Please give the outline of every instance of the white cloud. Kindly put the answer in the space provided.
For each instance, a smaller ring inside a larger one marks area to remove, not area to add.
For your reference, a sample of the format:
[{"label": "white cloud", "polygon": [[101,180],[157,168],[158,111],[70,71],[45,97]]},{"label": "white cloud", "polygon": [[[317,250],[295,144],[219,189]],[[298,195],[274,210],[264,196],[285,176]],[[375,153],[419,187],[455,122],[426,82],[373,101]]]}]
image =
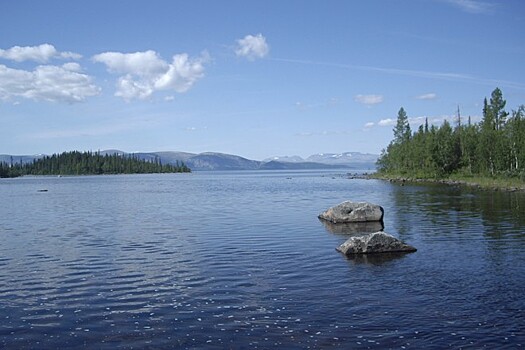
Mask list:
[{"label": "white cloud", "polygon": [[363,95],[359,94],[355,96],[354,97],[354,101],[367,105],[374,105],[383,102],[383,96],[381,95]]},{"label": "white cloud", "polygon": [[130,100],[136,98],[145,99],[152,95],[154,90],[150,81],[144,80],[137,80],[130,74],[128,74],[119,78],[116,85],[117,89],[115,96],[121,97],[126,100]]},{"label": "white cloud", "polygon": [[88,75],[80,73],[81,67],[75,63],[68,63],[62,66],[44,65],[38,66],[32,71],[13,69],[0,64],[0,100],[6,101],[15,98],[24,98],[39,101],[62,102],[71,103],[84,101],[88,97],[94,96],[100,93],[100,88],[92,83],[92,78]]},{"label": "white cloud", "polygon": [[491,11],[494,6],[493,4],[486,2],[474,0],[444,0],[466,12],[476,14],[487,13]]},{"label": "white cloud", "polygon": [[66,70],[74,72],[81,72],[82,70],[81,65],[75,62],[69,62],[62,65],[62,67]]},{"label": "white cloud", "polygon": [[[454,115],[440,115],[436,116],[424,116],[412,117],[408,118],[409,123],[412,127],[413,130],[416,130],[419,125],[424,125],[427,120],[429,125],[434,125],[438,126],[442,124],[444,120],[448,120],[451,123],[456,123],[457,117]],[[376,123],[372,122],[365,123],[365,128],[370,128],[375,126],[386,127],[390,127],[396,125],[398,119],[390,118],[383,119]],[[472,123],[480,121],[482,118],[479,116],[472,116],[471,121]],[[469,117],[463,115],[462,120],[462,124],[467,124]]]},{"label": "white cloud", "polygon": [[79,53],[69,52],[60,52],[58,56],[59,57],[62,59],[65,59],[78,60],[82,58],[82,55],[78,54]]},{"label": "white cloud", "polygon": [[383,119],[378,122],[377,125],[382,126],[391,126],[395,125],[396,121],[397,120],[390,118],[386,118],[388,119]]},{"label": "white cloud", "polygon": [[269,51],[269,46],[266,41],[266,38],[261,34],[254,35],[247,35],[242,39],[237,39],[237,47],[235,50],[236,55],[241,57],[245,57],[250,60],[253,60],[259,58],[263,58],[268,55]]},{"label": "white cloud", "polygon": [[154,50],[149,50],[144,52],[127,53],[113,52],[107,52],[95,55],[93,58],[94,62],[104,63],[110,72],[121,74],[131,74],[143,77],[147,77],[153,75],[164,73],[168,69],[168,65]]},{"label": "white cloud", "polygon": [[41,63],[45,63],[54,58],[69,59],[77,60],[83,56],[72,52],[58,52],[53,45],[47,44],[42,44],[38,46],[24,46],[26,47],[15,46],[5,50],[0,48],[0,58],[12,60],[17,62],[28,61],[33,61]]},{"label": "white cloud", "polygon": [[418,126],[424,124],[427,119],[430,126],[431,124],[437,125],[441,124],[444,120],[449,120],[447,121],[451,122],[455,121],[456,117],[454,116],[446,115],[442,115],[440,116],[426,116],[412,117],[408,119],[409,123],[414,126]]},{"label": "white cloud", "polygon": [[92,60],[105,64],[110,72],[123,75],[118,78],[117,85],[117,90],[115,95],[123,98],[129,100],[136,98],[143,99],[150,97],[155,91],[170,90],[180,93],[186,92],[200,79],[204,76],[204,64],[209,61],[209,56],[207,52],[202,53],[200,57],[194,58],[190,58],[186,53],[174,55],[172,59],[172,63],[168,63],[161,58],[159,54],[154,51],[150,51],[131,53],[109,52],[102,53],[94,56]]},{"label": "white cloud", "polygon": [[416,96],[416,99],[423,100],[432,100],[437,98],[437,95],[434,93],[427,93],[422,95]]},{"label": "white cloud", "polygon": [[173,56],[173,60],[168,70],[155,81],[155,88],[159,90],[173,89],[177,92],[182,93],[190,89],[197,80],[201,79],[204,75],[204,63],[210,59],[206,52],[201,57],[191,60],[187,54],[181,54]]}]

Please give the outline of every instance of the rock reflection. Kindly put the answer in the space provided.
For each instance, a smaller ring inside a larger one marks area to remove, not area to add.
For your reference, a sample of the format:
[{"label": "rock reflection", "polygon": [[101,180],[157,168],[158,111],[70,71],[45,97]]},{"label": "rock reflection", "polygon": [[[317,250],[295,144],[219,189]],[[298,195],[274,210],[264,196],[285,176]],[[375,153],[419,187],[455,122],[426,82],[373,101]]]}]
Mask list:
[{"label": "rock reflection", "polygon": [[348,260],[355,264],[369,264],[379,266],[398,259],[404,258],[410,252],[394,252],[390,253],[381,253],[361,254],[357,254],[346,256]]},{"label": "rock reflection", "polygon": [[346,223],[339,223],[335,224],[325,220],[319,220],[322,222],[328,232],[339,235],[351,235],[371,233],[381,231],[385,228],[383,222],[368,222]]}]

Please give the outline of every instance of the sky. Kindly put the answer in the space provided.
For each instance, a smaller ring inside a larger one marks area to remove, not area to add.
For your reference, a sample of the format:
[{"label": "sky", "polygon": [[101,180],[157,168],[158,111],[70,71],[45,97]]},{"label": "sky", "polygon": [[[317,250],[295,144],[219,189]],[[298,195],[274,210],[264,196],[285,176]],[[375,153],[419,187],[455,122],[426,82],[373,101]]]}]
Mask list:
[{"label": "sky", "polygon": [[459,108],[462,117],[480,121],[483,101],[497,86],[501,89],[510,111],[525,103],[525,2],[521,0],[423,0],[311,1],[307,0],[143,1],[56,1],[0,0],[0,154],[24,155],[116,149],[128,152],[179,151],[190,152],[222,152],[258,160],[276,156],[307,156],[318,153],[358,152],[379,154],[393,138],[392,131],[399,109],[405,108],[413,131],[426,119],[438,126],[445,118],[452,122]]}]

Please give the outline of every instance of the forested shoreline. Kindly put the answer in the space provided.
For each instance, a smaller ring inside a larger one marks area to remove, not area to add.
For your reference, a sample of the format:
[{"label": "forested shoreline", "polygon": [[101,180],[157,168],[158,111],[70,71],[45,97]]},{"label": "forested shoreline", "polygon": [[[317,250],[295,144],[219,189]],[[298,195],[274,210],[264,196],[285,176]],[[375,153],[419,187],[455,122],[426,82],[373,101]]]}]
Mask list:
[{"label": "forested shoreline", "polygon": [[428,120],[412,133],[406,111],[402,107],[398,113],[397,122],[393,130],[395,136],[387,148],[383,150],[377,162],[378,176],[391,177],[405,177],[415,179],[438,179],[455,178],[460,179],[479,178],[508,179],[522,183],[525,183],[525,106],[521,105],[510,113],[505,110],[506,102],[500,89],[496,88],[491,94],[490,99],[485,98],[483,102],[482,120],[478,123],[471,122],[471,118],[462,118],[459,111],[452,125],[447,119],[439,126],[429,125]]},{"label": "forested shoreline", "polygon": [[30,163],[0,163],[0,177],[4,178],[9,177],[16,177],[26,175],[91,175],[114,174],[133,174],[156,173],[179,173],[192,171],[182,162],[178,162],[174,165],[168,164],[164,164],[157,158],[153,161],[148,161],[140,159],[133,155],[126,155],[110,154],[102,155],[98,152],[86,152],[72,151],[36,159]]}]

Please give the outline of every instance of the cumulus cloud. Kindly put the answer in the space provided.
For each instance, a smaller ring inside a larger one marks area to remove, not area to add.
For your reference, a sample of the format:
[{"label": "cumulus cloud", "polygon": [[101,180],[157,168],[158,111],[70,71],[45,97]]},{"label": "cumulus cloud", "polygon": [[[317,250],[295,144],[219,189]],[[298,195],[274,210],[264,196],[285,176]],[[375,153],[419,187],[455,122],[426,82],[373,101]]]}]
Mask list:
[{"label": "cumulus cloud", "polygon": [[396,124],[396,120],[391,118],[385,118],[387,119],[383,119],[378,122],[377,125],[382,126],[392,126]]},{"label": "cumulus cloud", "polygon": [[237,40],[237,47],[235,50],[236,55],[240,57],[245,57],[250,60],[254,60],[258,58],[263,58],[268,55],[269,51],[269,46],[266,41],[266,39],[261,33],[256,35],[247,35],[243,38]]},{"label": "cumulus cloud", "polygon": [[111,73],[121,74],[116,84],[117,90],[115,95],[123,98],[127,100],[136,99],[145,99],[151,96],[155,91],[169,90],[181,93],[188,91],[196,82],[204,76],[204,66],[209,60],[209,55],[205,52],[199,57],[191,58],[186,53],[174,55],[171,63],[164,61],[159,54],[152,50],[132,53],[106,52],[93,56],[93,61],[105,64]]},{"label": "cumulus cloud", "polygon": [[81,72],[82,70],[81,65],[75,62],[69,62],[62,65],[62,67],[66,70],[76,72]]},{"label": "cumulus cloud", "polygon": [[155,81],[155,88],[159,90],[172,89],[180,93],[186,92],[188,90],[193,86],[195,82],[204,76],[204,63],[209,60],[209,56],[205,53],[201,57],[191,60],[187,54],[181,54],[173,56],[173,60],[169,67],[170,68]]},{"label": "cumulus cloud", "polygon": [[373,122],[368,122],[363,126],[366,128],[370,128],[374,126],[376,124]]},{"label": "cumulus cloud", "polygon": [[434,93],[427,93],[422,95],[416,96],[416,99],[423,100],[432,100],[437,98],[437,95]]},{"label": "cumulus cloud", "polygon": [[149,97],[153,94],[154,90],[151,83],[145,80],[137,80],[131,75],[129,74],[119,78],[116,84],[117,91],[115,92],[115,96],[121,97],[126,100],[130,100],[136,98],[141,99],[145,99]]},{"label": "cumulus cloud", "polygon": [[0,65],[0,100],[6,101],[15,98],[22,98],[31,99],[37,101],[64,102],[68,103],[83,102],[86,98],[100,94],[100,88],[93,84],[90,76],[81,72],[81,67],[76,63],[67,63],[62,66],[44,65],[37,66],[33,71],[22,70],[9,68],[4,65]]},{"label": "cumulus cloud", "polygon": [[154,50],[147,50],[149,51],[131,53],[107,52],[96,55],[92,57],[95,62],[104,63],[110,72],[120,74],[133,74],[139,76],[149,76],[162,73],[167,70],[168,65]]},{"label": "cumulus cloud", "polygon": [[34,61],[40,63],[45,63],[54,58],[78,60],[82,57],[80,54],[69,52],[59,52],[53,45],[47,44],[42,44],[38,46],[27,46],[23,47],[19,46],[15,46],[8,49],[0,49],[0,58],[12,60],[17,62],[30,61]]},{"label": "cumulus cloud", "polygon": [[354,101],[367,105],[371,106],[383,102],[383,96],[381,95],[367,95],[357,94],[359,95],[354,96]]}]

